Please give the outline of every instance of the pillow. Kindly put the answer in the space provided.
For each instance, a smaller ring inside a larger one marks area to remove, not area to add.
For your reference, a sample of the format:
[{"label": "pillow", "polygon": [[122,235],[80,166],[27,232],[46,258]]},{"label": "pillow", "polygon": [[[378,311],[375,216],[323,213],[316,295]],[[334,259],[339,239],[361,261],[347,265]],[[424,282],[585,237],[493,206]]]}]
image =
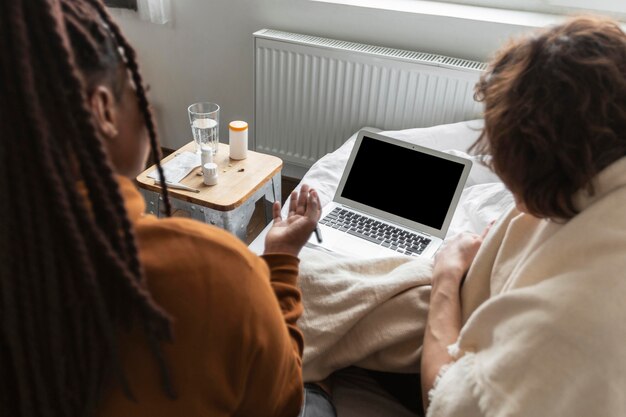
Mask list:
[{"label": "pillow", "polygon": [[[474,160],[466,186],[489,182],[498,182],[499,180],[490,170],[480,164],[477,156],[470,156],[465,153],[479,136],[483,125],[482,119],[425,128],[416,128],[393,131],[383,131],[373,128],[367,129],[398,139],[411,143],[442,151],[450,150],[459,151],[463,153],[454,152],[460,156],[464,156]],[[356,132],[339,148],[319,159],[304,176],[299,184],[306,184],[318,190],[323,206],[332,200],[344,169],[355,142],[358,132]],[[288,213],[285,208],[284,213]]]},{"label": "pillow", "polygon": [[468,149],[478,138],[482,130],[484,123],[482,119],[474,120],[450,124],[441,125],[425,128],[416,128],[393,131],[387,131],[381,132],[382,134],[414,144],[441,151],[452,149],[467,153]]}]

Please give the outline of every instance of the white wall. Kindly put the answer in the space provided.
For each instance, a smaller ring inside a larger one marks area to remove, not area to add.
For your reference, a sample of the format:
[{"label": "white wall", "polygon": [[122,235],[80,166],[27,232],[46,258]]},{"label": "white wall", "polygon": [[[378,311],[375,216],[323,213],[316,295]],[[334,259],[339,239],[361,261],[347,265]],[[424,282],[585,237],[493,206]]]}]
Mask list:
[{"label": "white wall", "polygon": [[221,142],[227,142],[227,121],[239,119],[253,122],[253,46],[252,33],[263,27],[412,50],[417,50],[477,60],[485,60],[509,36],[526,28],[517,26],[380,10],[301,0],[172,0],[173,26],[162,26],[140,21],[134,17],[125,15],[117,17],[126,35],[137,50],[145,79],[151,86],[151,97],[156,113],[163,146],[176,148],[192,139],[185,108],[193,102],[204,100],[216,102],[222,106],[220,134]]}]

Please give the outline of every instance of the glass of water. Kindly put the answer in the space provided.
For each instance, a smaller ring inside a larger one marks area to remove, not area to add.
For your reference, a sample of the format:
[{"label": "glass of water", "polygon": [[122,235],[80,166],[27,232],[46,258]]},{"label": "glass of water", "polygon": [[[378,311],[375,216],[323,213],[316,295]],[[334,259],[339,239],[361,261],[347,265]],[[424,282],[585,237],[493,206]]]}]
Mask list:
[{"label": "glass of water", "polygon": [[217,153],[219,141],[219,114],[220,108],[217,104],[209,102],[200,102],[188,106],[188,112],[194,140],[196,144],[196,152],[201,153],[202,148],[209,148],[212,152],[214,156]]}]

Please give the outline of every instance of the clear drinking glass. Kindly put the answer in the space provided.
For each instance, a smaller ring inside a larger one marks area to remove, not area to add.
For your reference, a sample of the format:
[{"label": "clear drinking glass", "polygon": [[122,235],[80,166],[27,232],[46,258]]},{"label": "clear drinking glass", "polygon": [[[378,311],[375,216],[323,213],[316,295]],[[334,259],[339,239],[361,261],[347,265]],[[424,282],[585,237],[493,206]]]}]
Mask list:
[{"label": "clear drinking glass", "polygon": [[194,140],[196,144],[196,152],[201,153],[201,148],[208,147],[212,152],[214,156],[217,153],[219,141],[219,115],[220,107],[216,103],[206,102],[199,102],[189,106],[188,112]]}]

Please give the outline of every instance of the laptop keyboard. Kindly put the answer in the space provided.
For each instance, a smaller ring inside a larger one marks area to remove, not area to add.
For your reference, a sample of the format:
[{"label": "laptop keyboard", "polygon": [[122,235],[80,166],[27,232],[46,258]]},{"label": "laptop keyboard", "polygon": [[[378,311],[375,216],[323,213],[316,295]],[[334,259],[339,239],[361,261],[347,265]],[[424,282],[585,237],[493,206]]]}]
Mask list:
[{"label": "laptop keyboard", "polygon": [[319,221],[319,223],[359,237],[379,245],[410,256],[416,256],[422,253],[431,240],[421,235],[404,230],[363,215],[338,207]]}]

